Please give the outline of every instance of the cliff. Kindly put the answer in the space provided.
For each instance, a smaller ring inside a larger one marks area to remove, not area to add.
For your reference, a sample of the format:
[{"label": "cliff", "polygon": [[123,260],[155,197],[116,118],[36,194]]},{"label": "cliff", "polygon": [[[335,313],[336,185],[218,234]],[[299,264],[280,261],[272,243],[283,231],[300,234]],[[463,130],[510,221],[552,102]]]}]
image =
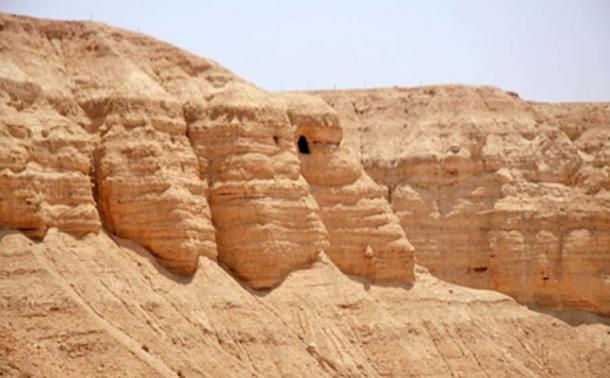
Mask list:
[{"label": "cliff", "polygon": [[387,197],[417,252],[417,260],[439,278],[466,286],[491,289],[506,293],[526,304],[559,308],[578,308],[609,315],[610,308],[610,103],[550,104],[526,102],[513,93],[489,87],[439,86],[435,87],[317,92],[337,111],[344,130],[346,145],[361,161],[366,172],[387,189]]},{"label": "cliff", "polygon": [[376,281],[394,281],[408,283],[413,282],[413,263],[414,249],[406,238],[398,219],[391,209],[384,195],[384,190],[364,172],[359,162],[342,147],[342,131],[334,111],[321,100],[300,95],[288,94],[284,97],[288,104],[290,120],[296,128],[303,175],[311,187],[313,196],[320,207],[319,214],[328,231],[330,245],[325,250],[331,260],[345,273],[360,275]]},{"label": "cliff", "polygon": [[[61,23],[3,16],[1,60],[2,64],[2,146],[0,169],[5,189],[0,194],[0,225],[40,238],[51,227],[76,235],[99,232],[102,225],[111,233],[133,240],[150,250],[166,268],[180,274],[193,274],[200,256],[216,259],[255,289],[276,286],[290,271],[309,265],[329,243],[327,231],[319,215],[318,206],[303,175],[295,147],[297,126],[291,123],[283,95],[267,93],[247,83],[216,64],[144,36],[93,23]],[[412,257],[403,231],[395,221],[391,237],[403,248],[393,254],[404,254],[401,272],[381,278],[412,280]],[[371,269],[358,268],[352,272],[367,275]],[[381,201],[386,213],[393,216],[385,201]],[[368,224],[362,232],[372,232]]]},{"label": "cliff", "polygon": [[[610,376],[610,325],[607,318],[579,310],[608,314],[609,180],[608,107],[604,104],[564,105],[531,104],[494,88],[448,87],[302,94],[265,92],[215,63],[146,36],[91,22],[62,22],[0,14],[0,376],[516,376]],[[527,304],[545,306],[539,313],[510,298]]]}]

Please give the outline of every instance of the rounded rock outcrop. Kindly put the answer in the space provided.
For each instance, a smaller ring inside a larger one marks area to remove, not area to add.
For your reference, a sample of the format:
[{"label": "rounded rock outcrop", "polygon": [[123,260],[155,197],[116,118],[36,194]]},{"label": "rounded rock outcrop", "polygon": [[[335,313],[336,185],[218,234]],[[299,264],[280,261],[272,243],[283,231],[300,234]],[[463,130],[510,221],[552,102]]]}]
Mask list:
[{"label": "rounded rock outcrop", "polygon": [[217,237],[219,261],[254,288],[267,288],[277,285],[289,273],[314,261],[319,253],[328,245],[326,230],[318,215],[318,206],[310,193],[310,189],[300,172],[299,161],[292,141],[294,130],[287,117],[285,105],[278,96],[264,93],[253,87],[239,83],[231,83],[220,90],[198,111],[194,111],[188,132],[201,165],[205,168],[209,186],[209,199]]},{"label": "rounded rock outcrop", "polygon": [[393,213],[385,196],[386,192],[365,173],[357,160],[341,144],[342,131],[334,110],[320,100],[307,95],[287,94],[284,97],[289,109],[288,114],[295,128],[295,139],[304,136],[308,139],[310,153],[300,155],[303,174],[311,186],[313,195],[320,207],[320,216],[328,231],[330,244],[326,251],[327,255],[344,273],[357,275],[379,281],[395,281],[405,283],[413,282],[414,249],[408,241],[396,215]]}]

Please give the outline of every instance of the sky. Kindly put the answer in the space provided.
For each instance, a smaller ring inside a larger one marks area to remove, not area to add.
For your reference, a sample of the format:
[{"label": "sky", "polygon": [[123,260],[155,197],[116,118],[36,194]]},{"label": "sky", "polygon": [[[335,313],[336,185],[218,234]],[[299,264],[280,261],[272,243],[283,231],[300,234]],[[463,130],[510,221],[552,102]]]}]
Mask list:
[{"label": "sky", "polygon": [[435,1],[349,0],[267,1],[158,1],[0,0],[0,11],[43,18],[92,20],[144,33],[216,61],[252,83],[267,90],[281,90],[361,88],[442,84],[486,84],[517,92],[523,99],[544,101],[610,101],[610,0],[527,0],[499,1],[489,0]]}]

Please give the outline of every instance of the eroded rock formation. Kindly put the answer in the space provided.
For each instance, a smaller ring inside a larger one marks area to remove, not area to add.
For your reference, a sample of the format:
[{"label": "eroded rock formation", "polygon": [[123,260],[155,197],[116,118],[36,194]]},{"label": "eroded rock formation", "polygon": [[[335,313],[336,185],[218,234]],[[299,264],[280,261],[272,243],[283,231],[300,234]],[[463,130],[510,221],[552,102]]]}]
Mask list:
[{"label": "eroded rock formation", "polygon": [[189,129],[189,134],[196,152],[207,174],[209,185],[209,195],[214,223],[217,229],[219,259],[244,280],[254,287],[271,287],[280,282],[288,273],[311,263],[328,244],[326,230],[318,215],[318,206],[310,193],[310,189],[300,173],[299,161],[292,141],[294,130],[287,117],[286,106],[280,98],[245,85],[236,85],[217,92],[194,117]]},{"label": "eroded rock formation", "polygon": [[[141,35],[117,30],[94,23],[61,23],[2,15],[2,67],[3,80],[1,174],[0,226],[29,232],[33,236],[41,237],[50,226],[78,235],[100,231],[100,219],[106,229],[119,236],[129,238],[150,249],[163,265],[178,274],[191,274],[196,270],[199,256],[217,259],[253,288],[267,288],[277,285],[291,272],[312,263],[329,243],[326,229],[319,216],[319,208],[302,174],[294,140],[296,128],[290,121],[283,97],[256,88],[214,63]],[[409,270],[402,275],[412,276],[412,264],[398,267]]]},{"label": "eroded rock formation", "polygon": [[40,49],[41,37],[20,27],[13,31],[6,17],[2,16],[2,37],[0,43],[0,227],[20,229],[32,236],[41,237],[49,227],[57,227],[76,234],[100,231],[100,220],[95,207],[90,176],[92,167],[91,156],[94,147],[93,138],[84,127],[86,118],[72,99],[71,90],[61,78],[62,66],[57,57],[53,55],[47,57],[44,50]]},{"label": "eroded rock formation", "polygon": [[292,124],[296,127],[295,142],[299,144],[303,174],[311,186],[313,195],[320,207],[320,215],[328,231],[330,244],[326,251],[330,259],[344,272],[384,281],[398,281],[410,283],[413,281],[413,261],[414,249],[408,242],[397,218],[391,209],[385,196],[385,190],[371,179],[363,170],[359,162],[345,149],[341,147],[342,131],[335,112],[321,100],[307,96],[295,94],[286,94],[285,98],[289,105],[289,114]]},{"label": "eroded rock formation", "polygon": [[[527,303],[558,307],[570,306],[608,314],[609,157],[607,104],[553,105],[524,102],[515,95],[491,88],[437,87],[403,90],[336,92],[322,94],[339,112],[345,133],[332,109],[306,95],[273,95],[255,88],[216,64],[146,37],[91,23],[60,23],[3,16],[2,41],[2,151],[0,223],[40,238],[50,226],[79,235],[100,231],[100,220],[108,230],[146,246],[172,271],[191,275],[200,255],[217,259],[253,287],[273,287],[292,271],[310,263],[323,249],[344,272],[382,280],[412,281],[413,250],[397,223],[395,213],[419,253],[420,261],[441,278],[476,287],[497,289]],[[309,153],[296,153],[300,136]]]},{"label": "eroded rock formation", "polygon": [[[436,275],[455,282],[505,291],[522,302],[608,313],[608,166],[610,154],[607,105],[553,105],[526,103],[497,89],[456,87],[322,94],[340,115],[316,97],[292,94],[270,94],[247,83],[216,64],[144,36],[93,23],[49,21],[0,14],[0,376],[572,376],[610,376],[610,330],[607,319],[589,313],[567,312],[548,316],[525,308],[508,296],[493,291],[469,289],[441,281],[419,266],[413,271],[413,250],[404,232],[421,251],[420,258]],[[252,292],[226,271],[253,287],[274,290]],[[166,268],[186,276],[169,275]]]},{"label": "eroded rock formation", "polygon": [[[215,258],[216,246],[203,184],[199,177],[198,163],[187,138],[181,103],[175,100],[150,74],[155,64],[141,64],[139,50],[132,48],[135,43],[147,43],[147,39],[127,33],[121,34],[103,25],[76,23],[32,22],[26,19],[3,16],[2,40],[5,45],[1,52],[2,66],[15,71],[6,73],[13,86],[25,88],[21,92],[5,86],[2,119],[2,129],[19,136],[18,127],[37,137],[33,138],[22,137],[23,144],[31,143],[30,153],[13,154],[11,172],[3,170],[7,185],[20,203],[31,204],[39,211],[25,210],[16,212],[9,201],[2,200],[3,207],[8,206],[0,218],[7,228],[36,229],[37,236],[43,236],[45,228],[54,227],[73,233],[97,232],[100,228],[99,219],[94,203],[94,196],[104,225],[112,232],[132,239],[149,248],[168,268],[177,273],[189,274],[195,271],[199,254]],[[29,92],[34,99],[12,99],[16,94]],[[27,165],[25,171],[15,174],[15,167]],[[10,218],[16,214],[25,219],[16,221]],[[16,121],[11,121],[10,114],[15,114]],[[39,161],[32,165],[32,157]],[[33,93],[28,87],[38,88]]]},{"label": "eroded rock formation", "polygon": [[345,131],[347,147],[359,155],[365,169],[377,182],[387,187],[392,205],[417,253],[418,260],[440,278],[472,287],[494,289],[509,294],[524,303],[544,306],[579,308],[610,315],[610,180],[608,174],[610,163],[610,104],[553,105],[525,102],[515,94],[488,87],[445,86],[426,88],[322,92],[318,94],[337,110]]}]

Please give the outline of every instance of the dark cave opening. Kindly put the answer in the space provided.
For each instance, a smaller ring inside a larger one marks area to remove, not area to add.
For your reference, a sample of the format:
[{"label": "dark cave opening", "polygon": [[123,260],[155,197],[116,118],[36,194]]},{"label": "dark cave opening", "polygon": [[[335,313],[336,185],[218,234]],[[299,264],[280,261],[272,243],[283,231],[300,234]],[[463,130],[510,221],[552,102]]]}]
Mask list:
[{"label": "dark cave opening", "polygon": [[300,153],[305,154],[310,154],[310,151],[308,142],[305,136],[300,136],[298,140],[298,148]]}]

